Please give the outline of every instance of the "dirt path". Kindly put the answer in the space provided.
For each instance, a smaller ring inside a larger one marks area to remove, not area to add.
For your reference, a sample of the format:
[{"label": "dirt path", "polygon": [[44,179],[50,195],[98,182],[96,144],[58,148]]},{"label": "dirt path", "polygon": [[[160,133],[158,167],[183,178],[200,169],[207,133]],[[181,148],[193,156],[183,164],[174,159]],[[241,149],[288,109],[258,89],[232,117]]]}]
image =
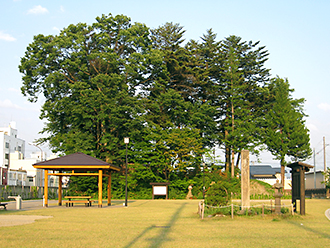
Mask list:
[{"label": "dirt path", "polygon": [[52,216],[46,216],[28,215],[0,215],[0,227],[7,226],[11,226],[28,224],[32,223],[36,220],[39,219],[52,218]]}]

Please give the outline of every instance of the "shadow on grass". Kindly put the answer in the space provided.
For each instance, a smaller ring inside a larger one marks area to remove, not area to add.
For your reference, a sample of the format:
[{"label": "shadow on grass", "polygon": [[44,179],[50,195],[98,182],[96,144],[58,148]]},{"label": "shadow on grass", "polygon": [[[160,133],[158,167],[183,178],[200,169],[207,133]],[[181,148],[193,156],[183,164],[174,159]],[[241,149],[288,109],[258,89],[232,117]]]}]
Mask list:
[{"label": "shadow on grass", "polygon": [[290,221],[286,221],[289,223],[299,227],[307,231],[312,232],[315,234],[319,235],[325,238],[330,239],[330,234],[326,233],[323,233],[319,231],[313,229],[305,226],[305,225],[297,223],[298,222]]},{"label": "shadow on grass", "polygon": [[171,219],[165,226],[161,226],[153,225],[147,228],[139,235],[126,246],[124,247],[127,248],[132,247],[133,245],[147,233],[151,230],[155,228],[161,228],[162,230],[159,234],[159,235],[151,239],[152,243],[151,242],[150,248],[156,248],[160,246],[163,242],[167,240],[167,236],[169,233],[171,228],[177,219],[178,219],[179,215],[184,208],[186,204],[187,203],[183,203],[174,214]]}]

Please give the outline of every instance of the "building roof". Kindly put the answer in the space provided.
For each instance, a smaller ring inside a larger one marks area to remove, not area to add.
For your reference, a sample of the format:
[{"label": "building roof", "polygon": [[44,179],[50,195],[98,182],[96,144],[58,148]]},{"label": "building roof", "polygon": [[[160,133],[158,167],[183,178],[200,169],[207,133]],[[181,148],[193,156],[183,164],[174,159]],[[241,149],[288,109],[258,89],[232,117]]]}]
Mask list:
[{"label": "building roof", "polygon": [[269,165],[251,165],[250,168],[250,177],[253,178],[276,178],[276,174],[281,172],[281,168],[274,168]]},{"label": "building roof", "polygon": [[293,168],[300,167],[304,168],[305,172],[307,172],[312,168],[314,168],[314,166],[301,162],[293,162],[295,163],[288,164],[287,167]]},{"label": "building roof", "polygon": [[108,169],[118,171],[121,169],[116,166],[112,165],[103,161],[90,156],[80,152],[79,152],[77,153],[76,153],[57,158],[48,160],[33,164],[34,168],[54,170],[70,170],[75,169],[86,170],[91,170]]}]

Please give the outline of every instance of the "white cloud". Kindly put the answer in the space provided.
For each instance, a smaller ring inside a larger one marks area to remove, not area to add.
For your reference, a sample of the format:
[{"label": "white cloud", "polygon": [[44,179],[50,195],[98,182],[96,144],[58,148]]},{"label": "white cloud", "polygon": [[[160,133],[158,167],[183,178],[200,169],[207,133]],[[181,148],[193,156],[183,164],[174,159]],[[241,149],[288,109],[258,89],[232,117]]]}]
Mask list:
[{"label": "white cloud", "polygon": [[13,88],[9,88],[8,91],[20,93],[21,91],[19,89]]},{"label": "white cloud", "polygon": [[45,8],[40,5],[33,7],[32,9],[28,10],[28,14],[43,14],[48,13],[48,12],[47,8]]},{"label": "white cloud", "polygon": [[326,103],[322,103],[317,106],[317,107],[322,110],[326,111],[330,111],[330,104]]},{"label": "white cloud", "polygon": [[23,109],[21,107],[16,104],[12,103],[9,99],[6,99],[3,101],[0,100],[0,107],[5,108],[19,109]]},{"label": "white cloud", "polygon": [[56,27],[53,27],[52,29],[57,32],[60,32],[60,29]]},{"label": "white cloud", "polygon": [[316,125],[309,123],[306,124],[306,125],[309,130],[312,131],[318,131],[318,129]]},{"label": "white cloud", "polygon": [[61,12],[65,12],[65,10],[63,6],[60,6],[60,10]]},{"label": "white cloud", "polygon": [[0,40],[11,41],[9,42],[13,41],[17,41],[15,40],[17,39],[12,36],[1,31],[0,32]]}]

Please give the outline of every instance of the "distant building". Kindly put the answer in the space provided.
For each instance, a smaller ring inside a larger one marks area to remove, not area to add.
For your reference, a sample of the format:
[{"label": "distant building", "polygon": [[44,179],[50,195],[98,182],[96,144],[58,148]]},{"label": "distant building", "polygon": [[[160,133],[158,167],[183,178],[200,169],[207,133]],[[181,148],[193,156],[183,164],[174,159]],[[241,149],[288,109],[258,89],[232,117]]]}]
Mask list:
[{"label": "distant building", "polygon": [[[267,183],[273,186],[276,182],[276,180],[280,180],[278,181],[281,182],[281,168],[279,167],[273,168],[272,166],[268,165],[251,165],[250,168],[250,179],[256,179]],[[285,178],[284,184],[284,189],[291,189],[291,179]]]},{"label": "distant building", "polygon": [[8,185],[17,186],[27,186],[27,181],[28,183],[27,176],[27,172],[25,170],[19,169],[20,170],[9,169],[8,178]]},{"label": "distant building", "polygon": [[[44,186],[44,175],[43,170],[39,169],[35,169],[32,165],[36,163],[46,159],[46,153],[40,150],[40,152],[36,152],[31,154],[31,158],[26,158],[25,153],[25,141],[17,137],[17,131],[15,122],[11,122],[8,127],[0,127],[0,185],[27,186]],[[49,176],[49,187],[58,187],[58,177],[53,176]],[[51,155],[48,159],[56,158],[56,155]]]},{"label": "distant building", "polygon": [[[32,164],[42,161],[41,158],[47,158],[45,153],[41,154],[41,152],[32,153],[30,158],[21,159],[20,153],[16,151],[15,153],[10,154],[10,163],[9,176],[10,180],[8,185],[13,185],[17,186],[21,185],[25,186],[39,186],[44,187],[44,174],[43,170],[34,168]],[[58,177],[54,176],[49,176],[48,181],[48,187],[58,187]],[[21,184],[19,182],[21,177],[18,172],[26,174],[22,176],[26,180]],[[55,155],[51,155],[48,159],[52,159],[57,157]]]},{"label": "distant building", "polygon": [[313,171],[305,173],[305,189],[324,189],[327,187],[321,182],[325,180],[323,173],[322,175],[322,172],[324,171],[318,170],[320,171],[316,171],[314,175],[314,173]]},{"label": "distant building", "polygon": [[0,127],[0,175],[1,177],[0,181],[0,185],[7,185],[8,183],[8,174],[10,166],[10,154],[13,153],[18,152],[22,159],[24,159],[25,155],[25,141],[17,137],[17,133],[16,124],[15,122],[11,122],[8,127]]}]

